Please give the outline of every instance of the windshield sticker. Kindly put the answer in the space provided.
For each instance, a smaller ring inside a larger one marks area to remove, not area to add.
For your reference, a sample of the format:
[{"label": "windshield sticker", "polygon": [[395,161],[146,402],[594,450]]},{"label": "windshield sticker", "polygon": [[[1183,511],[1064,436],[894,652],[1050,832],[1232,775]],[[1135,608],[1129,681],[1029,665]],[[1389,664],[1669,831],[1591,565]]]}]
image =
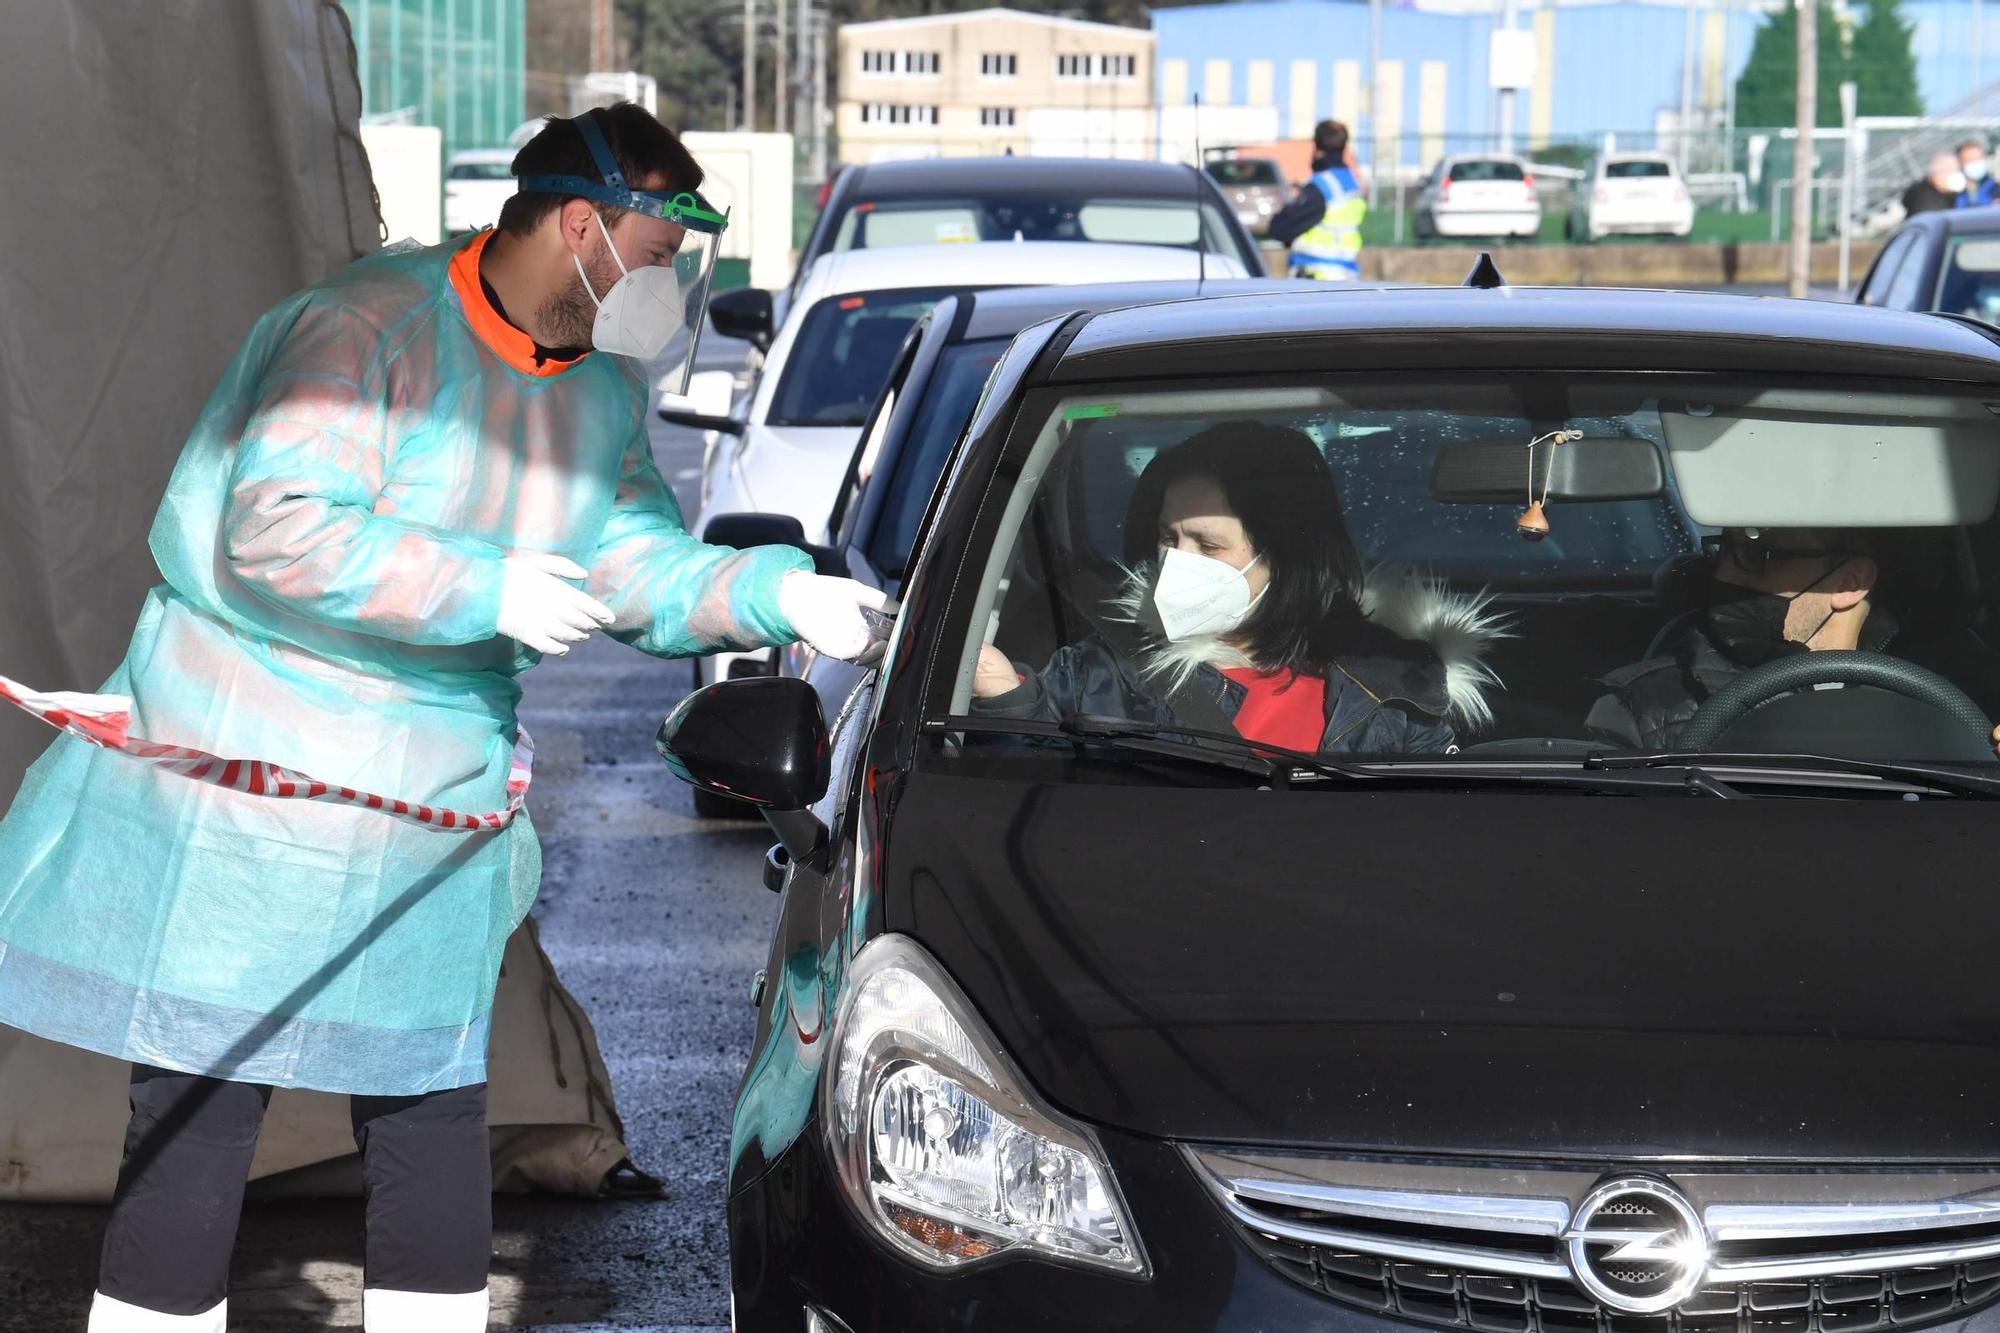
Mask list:
[{"label": "windshield sticker", "polygon": [[1118,414],[1120,405],[1115,403],[1077,405],[1068,408],[1065,413],[1065,421],[1073,421],[1114,417]]}]

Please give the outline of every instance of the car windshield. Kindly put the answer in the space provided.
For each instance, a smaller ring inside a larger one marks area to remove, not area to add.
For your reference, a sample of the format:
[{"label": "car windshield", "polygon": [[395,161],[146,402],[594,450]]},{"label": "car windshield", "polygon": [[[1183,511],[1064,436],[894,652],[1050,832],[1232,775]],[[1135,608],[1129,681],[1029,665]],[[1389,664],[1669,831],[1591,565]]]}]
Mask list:
[{"label": "car windshield", "polygon": [[[841,216],[832,248],[837,251],[895,246],[1010,240],[1145,244],[1195,249],[1198,240],[1193,176],[1187,176],[1188,192],[1180,197],[1101,195],[1058,198],[1016,195],[904,198],[856,202]],[[1203,202],[1201,243],[1212,252],[1234,253],[1229,229],[1212,202]]]},{"label": "car windshield", "polygon": [[2000,237],[1961,236],[1952,238],[1940,275],[1934,306],[1937,310],[1978,318],[1990,323],[2000,323]]},{"label": "car windshield", "polygon": [[459,162],[451,164],[447,177],[452,180],[483,181],[500,181],[512,179],[510,164],[506,162]]},{"label": "car windshield", "polygon": [[1213,161],[1206,166],[1207,173],[1219,183],[1226,186],[1280,186],[1282,181],[1275,163],[1265,159],[1234,159]]},{"label": "car windshield", "polygon": [[1453,183],[1499,181],[1509,181],[1518,182],[1524,180],[1525,174],[1520,164],[1509,161],[1487,160],[1468,160],[1454,163],[1450,169],[1449,178]]},{"label": "car windshield", "polygon": [[766,418],[771,425],[859,427],[888,378],[896,355],[911,327],[939,300],[959,288],[924,288],[847,294],[823,299],[804,315],[789,351]]},{"label": "car windshield", "polygon": [[964,431],[983,386],[1008,345],[1006,339],[987,339],[952,345],[941,354],[909,436],[898,457],[894,475],[883,480],[889,488],[868,551],[871,562],[887,576],[899,576],[905,568],[927,504],[952,449]]},{"label": "car windshield", "polygon": [[[1700,749],[1957,763],[1993,761],[1989,718],[2000,712],[2000,660],[1984,647],[2000,566],[1992,516],[2000,486],[2000,408],[1980,397],[1926,386],[1735,382],[1719,377],[1529,376],[1425,381],[1377,377],[1043,391],[1014,429],[1018,463],[1001,468],[1000,527],[979,578],[951,711],[1009,720],[1089,715],[1226,732],[1298,752],[1385,757],[1465,751],[1508,756]],[[1717,711],[1706,706],[1736,680],[1766,687]]]},{"label": "car windshield", "polygon": [[1629,159],[1609,162],[1606,166],[1604,175],[1609,179],[1667,178],[1673,173],[1670,165],[1666,161],[1641,159]]}]

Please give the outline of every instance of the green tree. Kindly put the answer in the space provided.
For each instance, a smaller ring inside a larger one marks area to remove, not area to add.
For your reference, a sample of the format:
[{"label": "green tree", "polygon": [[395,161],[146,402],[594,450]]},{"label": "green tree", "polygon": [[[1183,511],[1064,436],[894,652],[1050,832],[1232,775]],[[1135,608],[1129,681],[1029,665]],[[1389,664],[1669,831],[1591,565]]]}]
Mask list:
[{"label": "green tree", "polygon": [[1923,113],[1912,46],[1913,25],[1902,14],[1900,0],[1867,0],[1866,14],[1854,30],[1850,44],[1847,76],[1857,83],[1858,114],[1886,116],[1917,116]]},{"label": "green tree", "polygon": [[[1751,54],[1737,85],[1736,123],[1743,128],[1776,128],[1793,126],[1796,120],[1797,59],[1797,11],[1792,4],[1782,4],[1768,13],[1755,34]],[[1828,0],[1817,0],[1818,80],[1816,102],[1816,124],[1836,127],[1840,122],[1838,86],[1845,76],[1848,58],[1844,36]]]}]

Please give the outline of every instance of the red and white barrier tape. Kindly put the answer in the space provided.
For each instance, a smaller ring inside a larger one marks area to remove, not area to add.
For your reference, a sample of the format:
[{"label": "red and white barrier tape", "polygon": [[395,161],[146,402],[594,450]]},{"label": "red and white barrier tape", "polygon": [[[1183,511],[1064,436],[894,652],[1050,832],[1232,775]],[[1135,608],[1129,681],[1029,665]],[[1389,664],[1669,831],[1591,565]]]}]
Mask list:
[{"label": "red and white barrier tape", "polygon": [[0,675],[0,698],[83,740],[199,782],[269,798],[319,801],[358,806],[436,830],[475,831],[504,829],[523,807],[532,777],[533,744],[525,730],[517,730],[504,810],[482,814],[444,810],[327,783],[268,761],[252,759],[227,759],[192,748],[149,741],[129,734],[131,700],[125,696],[35,691]]}]

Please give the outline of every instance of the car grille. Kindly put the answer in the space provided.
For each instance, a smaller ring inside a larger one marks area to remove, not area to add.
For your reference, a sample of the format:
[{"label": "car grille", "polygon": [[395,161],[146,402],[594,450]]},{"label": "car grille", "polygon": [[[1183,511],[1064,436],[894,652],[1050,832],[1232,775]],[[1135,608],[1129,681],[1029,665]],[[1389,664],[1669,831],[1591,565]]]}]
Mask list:
[{"label": "car grille", "polygon": [[[1568,1238],[1581,1228],[1576,1209],[1603,1180],[1595,1172],[1400,1164],[1328,1157],[1245,1155],[1223,1150],[1189,1150],[1189,1158],[1247,1244],[1283,1276],[1343,1305],[1420,1324],[1488,1333],[1872,1333],[1957,1319],[2000,1300],[2000,1175],[1910,1172],[1839,1175],[1707,1171],[1678,1179],[1654,1177],[1692,1204],[1707,1262],[1698,1285],[1664,1311],[1637,1313],[1608,1304],[1579,1282]],[[1600,1247],[1593,1272],[1625,1294],[1653,1290],[1671,1265],[1642,1254],[1625,1260],[1614,1241]],[[1659,1215],[1641,1203],[1613,1202],[1595,1213],[1594,1225],[1641,1237],[1657,1228]]]},{"label": "car grille", "polygon": [[1252,1235],[1252,1246],[1283,1275],[1345,1304],[1430,1325],[1492,1333],[1786,1333],[1860,1333],[1925,1324],[1966,1314],[2000,1297],[2000,1260],[1852,1276],[1706,1288],[1675,1309],[1651,1316],[1612,1312],[1568,1281],[1503,1277],[1439,1265],[1402,1263],[1376,1256]]}]

